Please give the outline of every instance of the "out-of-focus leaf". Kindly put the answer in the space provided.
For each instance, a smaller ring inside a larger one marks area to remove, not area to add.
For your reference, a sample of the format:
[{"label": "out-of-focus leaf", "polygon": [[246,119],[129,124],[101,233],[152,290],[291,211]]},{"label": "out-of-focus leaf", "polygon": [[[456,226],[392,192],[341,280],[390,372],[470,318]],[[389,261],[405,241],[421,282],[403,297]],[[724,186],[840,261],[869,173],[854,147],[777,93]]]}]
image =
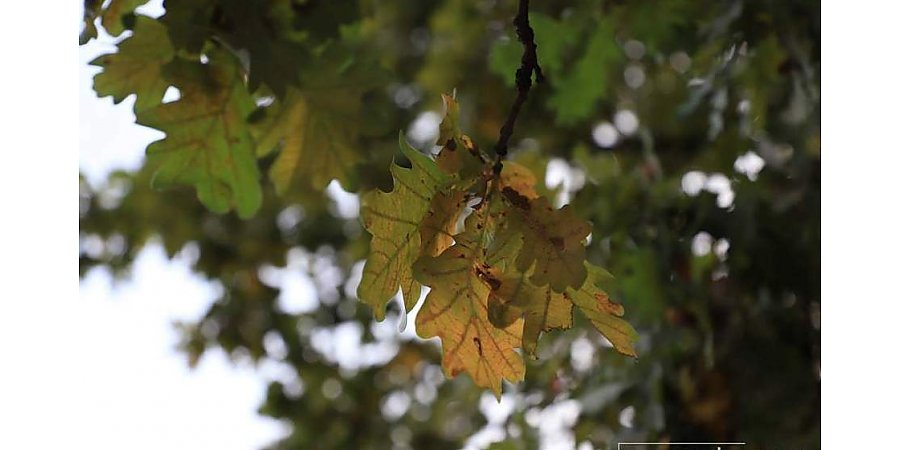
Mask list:
[{"label": "out-of-focus leaf", "polygon": [[261,157],[280,147],[280,154],[268,173],[281,195],[295,182],[310,183],[314,188],[321,189],[328,185],[331,180],[336,179],[346,188],[353,186],[355,175],[354,169],[361,156],[357,148],[358,126],[355,119],[359,108],[359,97],[351,93],[336,91],[324,93],[305,93],[291,88],[284,100],[277,105],[277,110],[269,121],[263,125],[265,131],[258,143],[256,153]]},{"label": "out-of-focus leaf", "polygon": [[253,102],[246,90],[237,66],[231,56],[221,52],[209,54],[209,65],[176,59],[165,68],[165,74],[182,93],[178,101],[159,105],[138,113],[138,123],[166,132],[166,137],[151,144],[147,150],[149,164],[157,165],[152,184],[160,188],[178,184],[189,184],[196,188],[199,199],[211,210],[218,213],[224,213],[233,207],[241,217],[248,217],[254,214],[261,204],[262,196],[252,141],[245,119],[253,109]]},{"label": "out-of-focus leaf", "polygon": [[112,36],[119,36],[127,27],[129,20],[133,20],[134,16],[134,10],[138,7],[147,2],[147,0],[111,0],[109,4],[103,11],[101,22],[105,30]]},{"label": "out-of-focus leaf", "polygon": [[553,88],[553,93],[549,101],[549,106],[556,111],[558,120],[561,124],[569,124],[587,118],[596,106],[596,102],[604,97],[610,90],[609,75],[612,68],[618,67],[617,62],[623,57],[617,45],[609,25],[602,23],[592,32],[587,42],[584,53],[575,65],[567,73],[549,78]]},{"label": "out-of-focus leaf", "polygon": [[174,58],[174,51],[169,40],[166,27],[157,21],[140,15],[135,24],[134,34],[121,43],[117,53],[101,55],[90,63],[105,69],[94,77],[94,90],[101,96],[111,95],[115,103],[119,103],[131,94],[136,94],[135,112],[159,105],[170,83],[161,73],[162,67]]}]

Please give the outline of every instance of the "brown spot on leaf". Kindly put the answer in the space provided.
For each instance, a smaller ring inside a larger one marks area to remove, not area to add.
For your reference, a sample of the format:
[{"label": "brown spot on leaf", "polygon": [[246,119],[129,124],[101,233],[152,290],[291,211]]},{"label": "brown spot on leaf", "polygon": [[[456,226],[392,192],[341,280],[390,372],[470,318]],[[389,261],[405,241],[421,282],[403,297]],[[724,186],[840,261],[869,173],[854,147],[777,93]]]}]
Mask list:
[{"label": "brown spot on leaf", "polygon": [[524,196],[514,189],[510,187],[504,187],[502,190],[502,194],[512,205],[517,207],[526,211],[530,209],[530,203],[527,197]]},{"label": "brown spot on leaf", "polygon": [[549,240],[553,245],[559,249],[563,250],[565,248],[565,244],[563,240],[558,237],[553,236],[555,237],[550,237]]}]

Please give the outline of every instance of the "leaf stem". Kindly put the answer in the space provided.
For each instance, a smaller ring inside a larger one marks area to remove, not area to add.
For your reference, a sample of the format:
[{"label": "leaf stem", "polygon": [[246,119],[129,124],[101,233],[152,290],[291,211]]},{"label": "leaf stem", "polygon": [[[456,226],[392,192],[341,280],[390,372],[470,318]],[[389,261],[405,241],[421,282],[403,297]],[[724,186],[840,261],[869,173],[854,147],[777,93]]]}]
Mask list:
[{"label": "leaf stem", "polygon": [[538,63],[534,32],[530,25],[528,16],[529,6],[529,0],[519,0],[518,12],[513,22],[519,42],[523,44],[523,53],[520,65],[516,72],[516,78],[517,96],[500,131],[500,135],[495,147],[496,159],[493,169],[495,176],[502,171],[502,161],[507,156],[508,143],[514,129],[515,123],[522,106],[527,98],[530,89],[532,85],[532,75],[534,74],[538,83],[542,82],[544,78],[542,71]]}]

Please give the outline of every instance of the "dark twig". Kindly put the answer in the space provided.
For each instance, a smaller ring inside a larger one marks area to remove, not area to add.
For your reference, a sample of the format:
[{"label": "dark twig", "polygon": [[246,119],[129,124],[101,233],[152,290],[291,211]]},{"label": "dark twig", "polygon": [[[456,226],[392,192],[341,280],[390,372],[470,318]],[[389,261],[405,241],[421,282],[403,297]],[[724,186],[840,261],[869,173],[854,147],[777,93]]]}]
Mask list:
[{"label": "dark twig", "polygon": [[525,101],[532,85],[532,75],[534,74],[538,83],[543,82],[543,75],[537,59],[537,45],[534,39],[534,32],[530,25],[528,16],[529,6],[529,0],[520,0],[517,14],[513,22],[518,39],[522,44],[524,49],[520,65],[516,72],[517,96],[501,129],[499,138],[495,146],[496,160],[493,168],[494,174],[499,174],[502,169],[502,161],[507,156],[508,143],[513,132],[516,120],[521,108]]}]

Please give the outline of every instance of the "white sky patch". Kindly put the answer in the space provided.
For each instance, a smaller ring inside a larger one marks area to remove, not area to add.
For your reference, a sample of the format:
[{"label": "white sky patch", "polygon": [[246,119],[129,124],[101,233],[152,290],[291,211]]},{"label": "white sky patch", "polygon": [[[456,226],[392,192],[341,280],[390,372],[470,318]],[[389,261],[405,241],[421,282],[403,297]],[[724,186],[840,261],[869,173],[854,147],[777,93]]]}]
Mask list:
[{"label": "white sky patch", "polygon": [[526,411],[525,418],[528,424],[539,429],[540,441],[542,450],[572,450],[576,444],[572,428],[575,424],[581,412],[581,405],[577,400],[569,399],[552,403],[542,410],[535,408]]},{"label": "white sky patch", "polygon": [[720,238],[715,244],[713,248],[714,252],[721,261],[727,259],[727,254],[730,247],[730,241],[724,238]]},{"label": "white sky patch", "polygon": [[420,114],[411,124],[407,133],[409,139],[417,143],[421,144],[435,141],[439,134],[439,125],[443,117],[437,112],[431,111],[427,111]]},{"label": "white sky patch", "polygon": [[147,3],[136,8],[135,7],[135,12],[144,15],[154,18],[157,18],[161,16],[165,13],[163,6],[163,0],[152,0]]},{"label": "white sky patch", "polygon": [[734,163],[734,167],[737,172],[745,174],[749,180],[754,181],[758,178],[758,174],[765,167],[765,160],[753,151],[749,151],[746,153],[738,157]]},{"label": "white sky patch", "polygon": [[[15,336],[28,336],[29,352],[10,367],[12,375],[0,387],[0,395],[8,411],[16,411],[16,421],[24,427],[13,427],[0,434],[0,448],[20,448],[25,441],[38,448],[148,449],[171,448],[209,448],[236,449],[259,448],[286,434],[286,428],[278,422],[255,414],[265,395],[265,384],[249,365],[233,365],[220,349],[208,351],[194,371],[188,368],[186,356],[175,348],[180,336],[172,322],[197,319],[220,293],[220,288],[191,273],[187,254],[170,262],[159,244],[151,243],[135,260],[132,279],[113,285],[110,274],[103,270],[94,270],[80,282],[79,298],[53,304],[51,313],[46,302],[19,301],[14,321],[1,318],[3,329]],[[54,333],[35,333],[33,321],[21,321],[21,317],[41,317],[42,325]],[[28,385],[40,386],[40,391],[22,390],[16,372],[28,377]],[[63,424],[64,432],[47,433],[47,423]],[[42,399],[66,398],[49,410]],[[66,376],[59,376],[60,367],[65,367]]]},{"label": "white sky patch", "polygon": [[479,403],[479,409],[488,422],[483,428],[469,437],[463,449],[466,450],[486,449],[490,444],[506,439],[507,435],[504,425],[510,416],[521,399],[516,394],[503,394],[499,403],[492,393],[486,391],[482,393]]},{"label": "white sky patch", "polygon": [[626,428],[632,428],[634,425],[634,421],[636,413],[634,406],[628,406],[621,411],[619,417],[619,421],[622,426]]},{"label": "white sky patch", "polygon": [[364,260],[359,260],[350,268],[350,273],[346,279],[344,287],[344,293],[347,297],[356,298],[357,290],[361,280],[365,262]]},{"label": "white sky patch", "polygon": [[572,341],[571,350],[571,363],[574,369],[579,372],[585,372],[594,366],[593,364],[593,360],[595,353],[595,348],[587,338],[581,336]]},{"label": "white sky patch", "polygon": [[705,173],[698,171],[689,171],[683,176],[681,181],[682,191],[691,197],[699,195],[706,183],[707,177]]},{"label": "white sky patch", "polygon": [[717,195],[717,205],[721,208],[726,208],[732,205],[734,200],[735,195],[732,189],[730,180],[724,175],[720,173],[712,173],[707,179],[704,188],[708,191]]},{"label": "white sky patch", "polygon": [[389,421],[394,421],[400,418],[408,411],[411,404],[411,397],[406,392],[397,390],[399,391],[394,391],[387,395],[382,399],[381,406],[382,415]]},{"label": "white sky patch", "polygon": [[279,213],[276,219],[276,224],[282,232],[288,232],[295,228],[302,221],[305,216],[305,210],[299,205],[292,205],[287,207]]},{"label": "white sky patch", "polygon": [[385,339],[370,343],[362,344],[363,327],[360,323],[353,321],[341,323],[333,327],[320,327],[313,330],[311,337],[311,343],[313,347],[330,361],[338,364],[342,369],[352,371],[386,363],[396,356],[399,349],[396,336],[385,336]]},{"label": "white sky patch", "polygon": [[624,78],[626,83],[629,87],[633,89],[637,89],[643,85],[646,79],[645,73],[643,69],[639,64],[633,64],[625,69],[624,74]]},{"label": "white sky patch", "polygon": [[716,195],[717,206],[721,208],[727,208],[733,205],[735,196],[730,180],[724,175],[720,173],[705,174],[699,171],[690,171],[683,176],[681,182],[682,191],[686,194],[692,197],[699,195],[701,191],[705,190]]},{"label": "white sky patch", "polygon": [[548,161],[546,169],[545,182],[546,186],[552,189],[560,186],[563,188],[554,202],[556,207],[560,207],[570,202],[573,195],[584,186],[586,179],[586,175],[583,170],[578,167],[571,165],[563,159],[559,158],[553,158]]},{"label": "white sky patch", "polygon": [[261,281],[273,287],[278,287],[281,291],[277,300],[277,305],[281,311],[291,314],[299,314],[306,313],[318,308],[319,304],[317,293],[313,279],[307,274],[309,269],[309,255],[303,248],[295,247],[288,252],[287,258],[287,266],[283,268],[267,265],[260,268],[258,272]]},{"label": "white sky patch", "polygon": [[177,101],[181,98],[181,92],[177,87],[173,86],[169,86],[165,92],[161,103],[169,103]]},{"label": "white sky patch", "polygon": [[592,131],[592,138],[597,145],[603,148],[612,148],[618,141],[619,137],[619,133],[615,127],[611,123],[604,121],[595,126]]},{"label": "white sky patch", "polygon": [[329,197],[334,201],[335,207],[333,212],[338,217],[345,219],[351,219],[359,217],[360,204],[358,195],[344,190],[340,183],[336,180],[332,180],[327,187],[326,191]]},{"label": "white sky patch", "polygon": [[691,247],[693,255],[700,257],[709,254],[712,249],[714,241],[713,237],[708,233],[704,231],[701,231],[694,236]]},{"label": "white sky patch", "polygon": [[639,124],[638,118],[634,112],[627,109],[616,111],[613,121],[616,127],[620,133],[626,136],[632,135],[638,130]]},{"label": "white sky patch", "polygon": [[267,357],[263,359],[257,368],[260,375],[267,381],[277,381],[282,384],[286,396],[292,399],[296,399],[301,396],[305,388],[294,367],[286,363],[272,359]]}]

